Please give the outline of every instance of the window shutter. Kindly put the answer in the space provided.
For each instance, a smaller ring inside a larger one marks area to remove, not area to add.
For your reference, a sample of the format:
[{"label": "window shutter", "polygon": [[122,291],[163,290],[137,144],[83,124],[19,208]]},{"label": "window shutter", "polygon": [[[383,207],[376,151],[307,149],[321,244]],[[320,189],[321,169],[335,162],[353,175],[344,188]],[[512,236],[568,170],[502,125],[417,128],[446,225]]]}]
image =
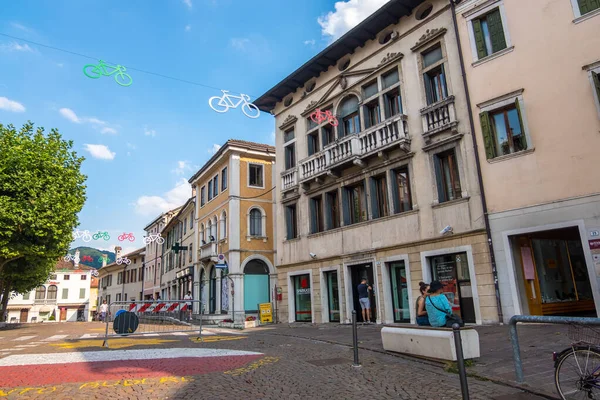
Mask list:
[{"label": "window shutter", "polygon": [[598,101],[600,102],[600,76],[598,73],[592,72],[592,77]]},{"label": "window shutter", "polygon": [[518,116],[521,132],[520,138],[521,144],[521,149],[525,150],[526,149],[528,148],[527,143],[524,127],[522,115],[520,108],[520,103],[518,98],[516,98],[515,101],[515,106]]},{"label": "window shutter", "polygon": [[600,8],[600,0],[578,0],[579,10],[580,8],[580,14],[583,15],[587,13],[596,9]]},{"label": "window shutter", "polygon": [[293,231],[293,214],[290,207],[286,207],[286,235],[287,240],[294,238]]},{"label": "window shutter", "polygon": [[378,206],[377,199],[377,187],[376,180],[370,177],[369,182],[369,187],[370,193],[371,205],[373,216],[374,219],[379,218],[381,214],[381,209],[380,211]]},{"label": "window shutter", "polygon": [[308,135],[307,139],[308,143],[308,154],[309,156],[314,154],[315,152],[314,146],[314,142],[311,135]]},{"label": "window shutter", "polygon": [[506,43],[505,36],[503,30],[501,15],[499,10],[495,10],[495,11],[487,15],[487,20],[490,33],[490,37],[492,45],[493,52],[496,52],[506,48]]},{"label": "window shutter", "polygon": [[345,135],[345,129],[344,122],[341,117],[342,116],[337,115],[336,117],[338,121],[338,126],[336,127],[338,132],[338,138],[343,138]]},{"label": "window shutter", "polygon": [[392,186],[392,195],[393,201],[394,213],[398,213],[400,212],[400,208],[399,189],[396,176],[397,172],[391,169],[390,174],[390,179]]},{"label": "window shutter", "polygon": [[441,164],[438,156],[434,154],[433,160],[435,172],[436,180],[436,184],[438,192],[438,202],[440,203],[444,202],[448,200],[446,197],[443,182],[443,178],[440,164]]},{"label": "window shutter", "polygon": [[342,201],[343,221],[346,226],[351,224],[350,214],[349,203],[348,189],[346,188],[342,188]]},{"label": "window shutter", "polygon": [[432,96],[432,91],[431,84],[429,76],[428,77],[427,73],[423,74],[423,77],[425,88],[427,104],[431,104],[435,101],[434,100]]},{"label": "window shutter", "polygon": [[479,113],[481,125],[484,144],[487,159],[493,159],[496,155],[494,139],[492,130],[491,123],[488,112]]},{"label": "window shutter", "polygon": [[472,24],[473,30],[477,53],[478,59],[480,59],[487,56],[487,50],[485,45],[485,41],[482,28],[480,19],[473,19]]},{"label": "window shutter", "polygon": [[310,207],[310,231],[311,233],[315,233],[318,231],[317,226],[316,209],[315,205],[315,201],[314,199],[310,199],[309,203]]},{"label": "window shutter", "polygon": [[332,216],[333,208],[331,202],[331,196],[327,195],[326,194],[324,198],[325,200],[325,210],[324,214],[325,220],[325,228],[326,230],[334,228],[332,226]]},{"label": "window shutter", "polygon": [[448,91],[447,84],[445,76],[445,71],[444,64],[439,65],[441,69],[441,73],[440,77],[442,84],[443,91],[442,96],[444,99],[448,97]]}]

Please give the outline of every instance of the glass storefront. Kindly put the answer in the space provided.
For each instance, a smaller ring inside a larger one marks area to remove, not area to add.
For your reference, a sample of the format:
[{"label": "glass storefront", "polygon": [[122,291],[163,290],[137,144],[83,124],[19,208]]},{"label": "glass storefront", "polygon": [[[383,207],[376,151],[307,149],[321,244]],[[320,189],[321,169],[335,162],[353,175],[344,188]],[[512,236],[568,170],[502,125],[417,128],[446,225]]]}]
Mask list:
[{"label": "glass storefront", "polygon": [[298,322],[312,322],[311,286],[309,274],[293,276],[293,282],[295,301],[295,320]]},{"label": "glass storefront", "polygon": [[430,258],[433,280],[437,280],[441,282],[443,286],[443,291],[452,306],[453,312],[461,316],[464,322],[475,323],[475,314],[467,254],[466,252],[435,256]]},{"label": "glass storefront", "polygon": [[329,322],[340,322],[340,308],[339,299],[338,276],[337,271],[328,271],[324,273],[327,286],[328,305],[329,313]]},{"label": "glass storefront", "polygon": [[393,308],[394,322],[410,322],[410,312],[408,296],[408,291],[406,275],[406,270],[404,261],[397,262],[393,262],[389,264],[392,294]]}]

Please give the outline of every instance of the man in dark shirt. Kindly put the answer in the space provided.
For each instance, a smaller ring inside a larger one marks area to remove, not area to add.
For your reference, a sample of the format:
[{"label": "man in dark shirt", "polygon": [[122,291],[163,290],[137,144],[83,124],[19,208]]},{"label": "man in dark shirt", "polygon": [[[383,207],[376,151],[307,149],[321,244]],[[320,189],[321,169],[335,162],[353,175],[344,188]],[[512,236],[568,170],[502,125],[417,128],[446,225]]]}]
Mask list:
[{"label": "man in dark shirt", "polygon": [[369,324],[371,319],[371,310],[369,296],[369,291],[372,290],[372,287],[367,285],[367,280],[363,278],[357,288],[358,290],[359,301],[362,311],[362,315],[363,323]]}]

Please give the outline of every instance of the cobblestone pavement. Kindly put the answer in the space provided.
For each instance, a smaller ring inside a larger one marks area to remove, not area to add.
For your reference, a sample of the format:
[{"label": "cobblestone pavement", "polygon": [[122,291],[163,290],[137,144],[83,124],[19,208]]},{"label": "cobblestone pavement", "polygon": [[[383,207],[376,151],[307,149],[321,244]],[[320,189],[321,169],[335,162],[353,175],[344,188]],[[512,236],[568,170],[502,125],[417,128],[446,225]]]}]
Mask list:
[{"label": "cobblestone pavement", "polygon": [[[148,337],[114,339],[110,349],[102,349],[97,339],[81,339],[81,335],[93,333],[100,325],[71,323],[29,327],[0,332],[0,351],[20,337],[32,336],[41,343],[35,347],[27,347],[0,358],[5,364],[17,354],[62,354],[67,362],[67,355],[79,351],[84,358],[95,352],[108,352],[116,358],[126,358],[122,352],[144,350],[150,359],[156,353],[156,361],[133,367],[124,362],[124,368],[107,368],[105,378],[66,383],[67,374],[49,365],[30,366],[30,375],[37,369],[45,370],[46,385],[13,386],[1,387],[0,397],[19,399],[49,398],[56,399],[100,399],[111,398],[134,399],[290,399],[299,398],[324,399],[461,399],[460,387],[457,375],[444,372],[439,366],[363,349],[360,354],[361,367],[352,367],[352,351],[349,347],[316,340],[279,335],[285,330],[275,329],[245,330],[243,335],[230,335],[221,330],[199,342],[195,335]],[[205,368],[187,363],[180,357],[170,364],[157,353],[179,349],[186,357],[192,355],[191,349],[214,349],[260,353],[243,361],[216,357],[199,360],[209,366]],[[497,399],[526,400],[541,399],[504,385],[469,379],[471,399]],[[76,369],[83,376],[99,366],[90,363],[62,364],[63,370]],[[44,342],[45,338],[58,336],[67,335],[64,339]]]}]

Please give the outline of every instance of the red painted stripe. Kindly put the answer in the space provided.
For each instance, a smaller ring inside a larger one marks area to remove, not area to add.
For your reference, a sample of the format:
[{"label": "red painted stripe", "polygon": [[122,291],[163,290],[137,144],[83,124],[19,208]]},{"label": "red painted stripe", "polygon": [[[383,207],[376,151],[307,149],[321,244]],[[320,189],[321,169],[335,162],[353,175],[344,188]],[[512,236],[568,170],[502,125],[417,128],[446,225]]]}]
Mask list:
[{"label": "red painted stripe", "polygon": [[174,303],[172,304],[167,308],[167,312],[171,312],[178,308],[179,304],[180,303]]},{"label": "red painted stripe", "polygon": [[132,304],[129,306],[129,310],[130,312],[136,308],[136,304]]},{"label": "red painted stripe", "polygon": [[141,306],[141,308],[137,311],[140,312],[145,312],[151,305],[151,303],[147,303]]},{"label": "red painted stripe", "polygon": [[153,311],[154,312],[159,312],[164,306],[165,308],[165,303],[161,303],[157,304]]},{"label": "red painted stripe", "polygon": [[[261,357],[261,355],[246,355],[242,356],[206,357],[186,357],[175,359],[163,359],[110,361],[46,365],[35,365],[0,367],[0,388],[28,387],[71,383],[75,382],[116,381],[123,379],[136,379],[175,376],[188,376],[227,371],[241,367]],[[105,386],[112,386],[108,382]]]}]

